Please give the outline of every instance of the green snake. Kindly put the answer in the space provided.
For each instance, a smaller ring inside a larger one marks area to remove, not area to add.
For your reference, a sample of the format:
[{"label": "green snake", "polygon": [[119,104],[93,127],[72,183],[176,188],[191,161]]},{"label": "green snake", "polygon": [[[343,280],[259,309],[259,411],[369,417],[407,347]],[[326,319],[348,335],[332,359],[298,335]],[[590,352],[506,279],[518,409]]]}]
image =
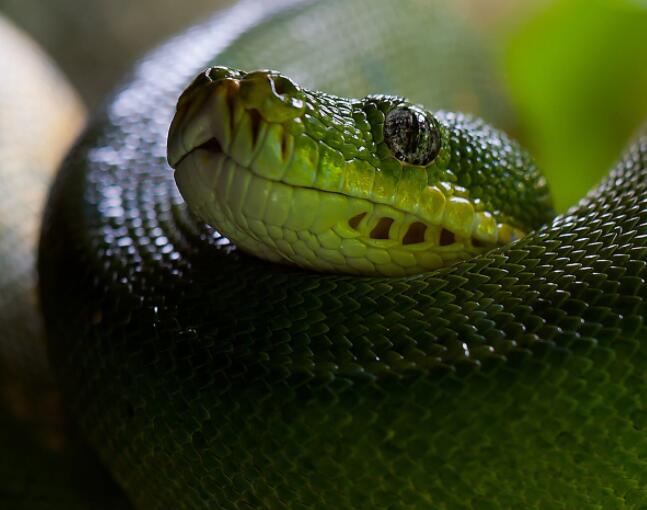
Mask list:
[{"label": "green snake", "polygon": [[[44,221],[39,256],[41,295],[52,361],[78,425],[138,509],[489,508],[641,508],[646,502],[647,406],[642,397],[646,306],[647,212],[647,137],[639,135],[602,185],[569,212],[552,220],[546,185],[527,155],[502,133],[469,116],[428,109],[475,79],[483,116],[504,123],[507,113],[468,36],[441,44],[433,27],[448,27],[445,7],[418,2],[335,1],[321,2],[243,3],[151,53],[101,111],[68,157],[52,188]],[[166,141],[178,97],[194,76],[197,80],[183,95]],[[446,64],[461,56],[468,60],[454,69]],[[243,73],[232,68],[282,70]]]}]

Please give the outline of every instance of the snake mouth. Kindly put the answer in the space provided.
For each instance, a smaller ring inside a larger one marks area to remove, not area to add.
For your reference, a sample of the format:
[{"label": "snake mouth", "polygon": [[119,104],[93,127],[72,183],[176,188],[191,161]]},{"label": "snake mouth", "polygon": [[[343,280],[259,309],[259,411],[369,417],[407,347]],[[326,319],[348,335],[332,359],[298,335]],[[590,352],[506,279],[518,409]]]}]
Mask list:
[{"label": "snake mouth", "polygon": [[433,269],[511,241],[523,235],[519,230],[497,222],[491,214],[481,209],[458,189],[447,185],[425,186],[413,208],[400,207],[397,203],[376,199],[352,182],[366,173],[365,161],[336,161],[325,142],[320,144],[304,127],[307,120],[302,93],[290,82],[268,71],[246,74],[236,71],[217,69],[204,72],[183,94],[169,132],[168,155],[180,192],[193,212],[232,240],[238,247],[262,258],[321,270],[390,275],[410,274]]},{"label": "snake mouth", "polygon": [[[217,140],[210,139],[186,153],[178,162],[175,175],[180,192],[197,216],[216,228],[244,251],[271,261],[292,264],[321,271],[344,272],[392,276],[412,274],[435,269],[502,244],[506,229],[500,225],[495,227],[498,242],[489,239],[482,241],[473,235],[457,234],[445,223],[433,224],[413,214],[404,212],[384,204],[376,204],[367,200],[311,188],[294,186],[260,176],[248,168],[240,166],[236,161],[223,152]],[[511,229],[508,235],[516,235]]]},{"label": "snake mouth", "polygon": [[173,168],[177,168],[181,166],[184,161],[191,153],[195,151],[200,150],[208,152],[213,155],[223,154],[223,150],[220,143],[216,137],[211,137],[204,142],[182,153],[176,155],[176,159],[169,160],[169,162]]},{"label": "snake mouth", "polygon": [[201,150],[209,152],[212,154],[221,154],[223,153],[221,144],[216,137],[212,136],[211,138],[207,139],[207,141],[200,144],[185,152],[177,155],[177,159],[168,162],[173,168],[177,168],[182,165],[182,162],[194,151]]}]

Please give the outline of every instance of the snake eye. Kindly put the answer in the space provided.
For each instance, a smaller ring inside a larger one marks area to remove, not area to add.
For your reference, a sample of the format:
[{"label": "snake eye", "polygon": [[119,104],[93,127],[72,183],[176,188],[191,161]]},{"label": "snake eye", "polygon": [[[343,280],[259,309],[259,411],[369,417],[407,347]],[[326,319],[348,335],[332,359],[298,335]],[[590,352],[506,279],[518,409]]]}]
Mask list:
[{"label": "snake eye", "polygon": [[398,160],[414,165],[426,165],[433,161],[440,151],[441,141],[439,129],[435,120],[419,108],[408,106],[399,106],[389,111],[385,117],[384,130],[384,139],[393,154]]}]

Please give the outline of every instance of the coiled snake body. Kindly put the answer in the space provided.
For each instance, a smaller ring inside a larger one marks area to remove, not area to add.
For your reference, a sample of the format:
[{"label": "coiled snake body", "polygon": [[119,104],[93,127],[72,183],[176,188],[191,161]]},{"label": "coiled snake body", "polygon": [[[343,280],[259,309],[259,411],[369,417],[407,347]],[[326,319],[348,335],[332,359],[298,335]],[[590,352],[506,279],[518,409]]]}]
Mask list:
[{"label": "coiled snake body", "polygon": [[[95,120],[68,159],[51,192],[40,249],[41,288],[51,356],[81,428],[139,508],[638,508],[647,501],[645,467],[647,409],[642,392],[647,386],[644,355],[647,239],[647,138],[638,138],[602,185],[567,214],[517,241],[435,271],[398,277],[323,274],[250,258],[187,211],[166,162],[166,134],[179,93],[199,70],[211,64],[276,68],[303,83],[353,97],[373,92],[399,93],[428,106],[468,84],[484,64],[457,41],[429,46],[426,25],[443,25],[443,8],[423,9],[420,2],[355,1],[277,5],[245,4],[169,43],[150,56]],[[495,86],[482,85],[483,116],[501,119]],[[469,76],[446,65],[459,55],[468,59]]]}]

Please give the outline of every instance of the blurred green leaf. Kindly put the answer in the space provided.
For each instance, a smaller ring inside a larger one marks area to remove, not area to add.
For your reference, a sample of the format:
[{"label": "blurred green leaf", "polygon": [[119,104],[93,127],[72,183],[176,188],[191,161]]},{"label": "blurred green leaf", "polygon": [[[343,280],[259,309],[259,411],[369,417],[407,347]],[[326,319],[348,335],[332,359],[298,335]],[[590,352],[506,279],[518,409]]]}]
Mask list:
[{"label": "blurred green leaf", "polygon": [[558,209],[563,210],[574,203],[604,175],[630,140],[632,133],[647,117],[647,1],[556,0],[551,3],[514,33],[508,40],[505,64],[513,101],[519,110],[524,142],[533,153],[545,171],[553,191]]}]

